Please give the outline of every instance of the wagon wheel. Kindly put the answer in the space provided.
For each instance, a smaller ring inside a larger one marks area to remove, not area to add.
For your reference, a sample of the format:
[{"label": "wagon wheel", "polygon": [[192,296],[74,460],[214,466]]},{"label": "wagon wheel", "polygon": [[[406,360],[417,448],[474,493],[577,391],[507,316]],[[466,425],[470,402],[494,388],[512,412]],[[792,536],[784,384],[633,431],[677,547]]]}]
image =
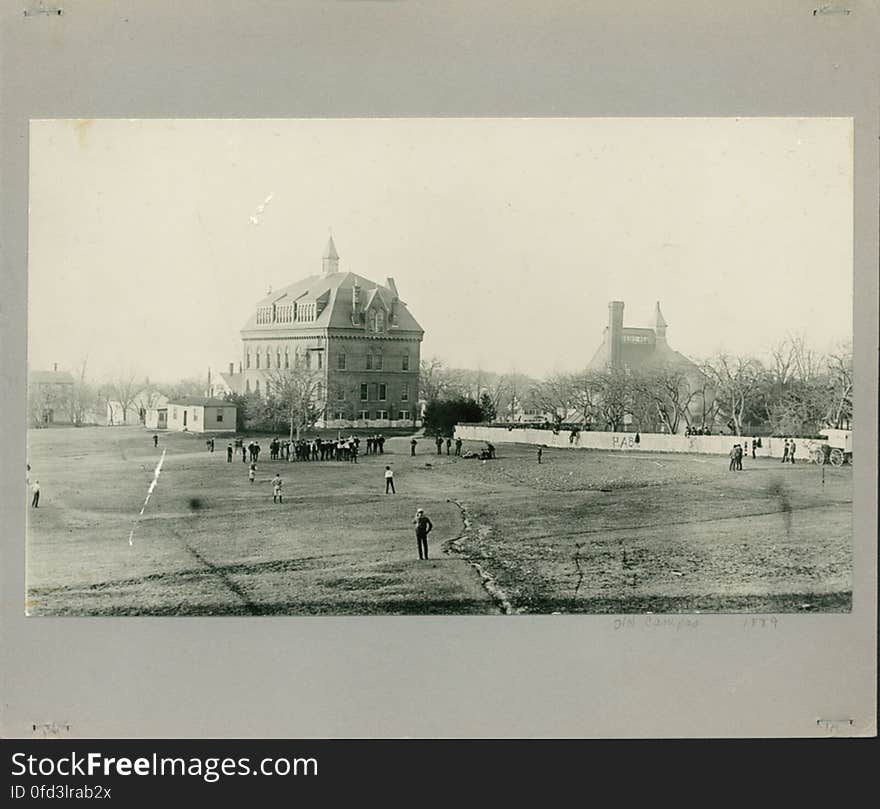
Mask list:
[{"label": "wagon wheel", "polygon": [[821,446],[813,450],[813,458],[814,462],[818,465],[824,465],[826,461],[825,452]]},{"label": "wagon wheel", "polygon": [[832,465],[836,467],[842,466],[845,460],[845,456],[843,451],[839,448],[834,447],[831,451],[829,456],[829,460]]}]

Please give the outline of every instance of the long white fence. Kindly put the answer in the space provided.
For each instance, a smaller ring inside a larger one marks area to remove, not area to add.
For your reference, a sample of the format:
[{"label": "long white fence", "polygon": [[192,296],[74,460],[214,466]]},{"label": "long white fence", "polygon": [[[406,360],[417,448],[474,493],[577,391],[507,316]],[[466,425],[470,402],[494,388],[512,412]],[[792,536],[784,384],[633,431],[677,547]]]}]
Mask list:
[{"label": "long white fence", "polygon": [[[572,442],[569,431],[561,431],[556,435],[550,430],[487,427],[475,425],[458,425],[454,434],[464,440],[498,443],[524,443],[559,448],[574,448],[616,451],[636,451],[727,455],[734,444],[740,443],[747,454],[752,455],[752,437],[726,435],[690,436],[648,433],[639,434],[637,443],[635,433],[624,433],[581,431]],[[760,439],[762,445],[755,450],[756,457],[782,458],[785,439],[766,437]],[[816,439],[795,437],[797,459],[806,460],[823,441]]]}]

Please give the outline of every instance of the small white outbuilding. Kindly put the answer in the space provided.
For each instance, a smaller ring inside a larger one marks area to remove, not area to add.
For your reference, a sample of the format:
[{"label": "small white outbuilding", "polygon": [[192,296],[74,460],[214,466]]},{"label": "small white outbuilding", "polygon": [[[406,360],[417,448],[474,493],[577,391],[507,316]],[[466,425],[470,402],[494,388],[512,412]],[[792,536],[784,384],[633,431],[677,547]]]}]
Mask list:
[{"label": "small white outbuilding", "polygon": [[167,404],[167,429],[171,431],[208,432],[234,432],[236,427],[236,406],[228,401],[206,398],[170,399]]}]

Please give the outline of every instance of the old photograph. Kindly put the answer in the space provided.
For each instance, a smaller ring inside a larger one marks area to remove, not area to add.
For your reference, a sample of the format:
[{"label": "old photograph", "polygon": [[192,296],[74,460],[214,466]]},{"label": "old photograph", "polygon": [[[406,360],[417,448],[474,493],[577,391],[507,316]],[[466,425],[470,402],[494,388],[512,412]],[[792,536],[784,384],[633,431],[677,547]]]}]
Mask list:
[{"label": "old photograph", "polygon": [[853,592],[853,471],[859,451],[853,444],[853,124],[850,118],[356,118],[348,119],[59,119],[30,121],[28,289],[28,454],[21,507],[27,510],[25,614],[31,616],[216,616],[792,613],[850,612]]}]

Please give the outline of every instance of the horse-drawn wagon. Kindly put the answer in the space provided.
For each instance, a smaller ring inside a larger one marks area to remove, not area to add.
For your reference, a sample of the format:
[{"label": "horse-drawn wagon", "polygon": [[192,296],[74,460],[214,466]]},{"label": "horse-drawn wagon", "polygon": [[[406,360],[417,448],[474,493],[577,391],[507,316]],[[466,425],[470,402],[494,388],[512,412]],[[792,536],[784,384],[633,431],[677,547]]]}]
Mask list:
[{"label": "horse-drawn wagon", "polygon": [[853,463],[852,430],[834,429],[827,429],[819,433],[824,440],[816,444],[812,450],[813,460],[820,465],[827,463],[839,468],[845,463]]}]

